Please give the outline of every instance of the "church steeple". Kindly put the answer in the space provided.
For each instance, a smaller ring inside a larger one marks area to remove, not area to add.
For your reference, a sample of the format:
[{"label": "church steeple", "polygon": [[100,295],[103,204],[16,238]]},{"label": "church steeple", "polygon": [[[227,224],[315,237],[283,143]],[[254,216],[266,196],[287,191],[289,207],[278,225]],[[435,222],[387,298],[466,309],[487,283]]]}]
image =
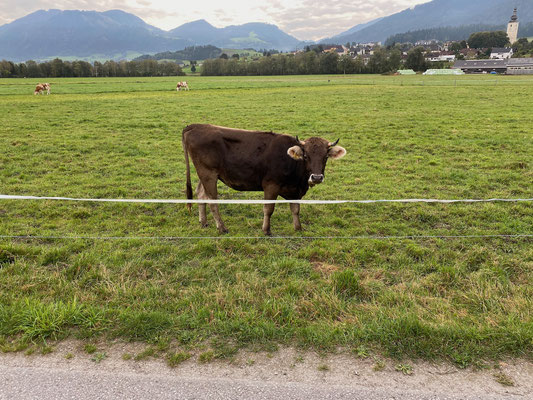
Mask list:
[{"label": "church steeple", "polygon": [[519,25],[517,14],[517,8],[514,8],[514,12],[509,23],[508,22],[507,33],[508,37],[511,44],[515,43],[518,37],[518,33]]}]

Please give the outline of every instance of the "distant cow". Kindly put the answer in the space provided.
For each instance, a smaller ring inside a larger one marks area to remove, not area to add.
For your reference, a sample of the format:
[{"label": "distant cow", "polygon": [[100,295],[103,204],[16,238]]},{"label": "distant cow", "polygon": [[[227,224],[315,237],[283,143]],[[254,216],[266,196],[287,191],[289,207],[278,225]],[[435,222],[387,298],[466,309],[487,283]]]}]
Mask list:
[{"label": "distant cow", "polygon": [[189,87],[187,83],[188,82],[182,81],[184,82],[178,82],[176,89],[178,91],[180,91],[182,89],[189,91]]},{"label": "distant cow", "polygon": [[[199,199],[217,199],[217,181],[220,180],[228,186],[238,191],[263,191],[265,200],[275,200],[279,196],[289,200],[299,200],[304,196],[310,187],[323,182],[326,163],[328,159],[340,159],[347,153],[345,149],[337,145],[338,141],[331,143],[324,139],[316,137],[301,141],[296,137],[270,132],[252,131],[235,129],[211,125],[195,124],[186,127],[183,131],[182,139],[186,164],[186,191],[188,200],[193,198],[190,175],[189,156],[191,157],[200,181],[196,190]],[[262,230],[267,235],[271,235],[270,220],[275,208],[275,204],[265,204]],[[226,234],[227,230],[222,221],[216,204],[209,204],[219,232]],[[294,229],[301,230],[299,215],[300,205],[291,203],[290,207],[293,217]],[[207,227],[206,204],[199,204],[199,219],[202,226]]]},{"label": "distant cow", "polygon": [[40,94],[44,94],[45,88],[42,84],[37,84],[35,89],[34,91],[34,95]]},{"label": "distant cow", "polygon": [[34,93],[34,95],[40,94],[44,94],[45,90],[46,91],[48,96],[50,93],[50,84],[48,83],[42,83],[44,84],[39,83],[38,85],[37,83]]}]

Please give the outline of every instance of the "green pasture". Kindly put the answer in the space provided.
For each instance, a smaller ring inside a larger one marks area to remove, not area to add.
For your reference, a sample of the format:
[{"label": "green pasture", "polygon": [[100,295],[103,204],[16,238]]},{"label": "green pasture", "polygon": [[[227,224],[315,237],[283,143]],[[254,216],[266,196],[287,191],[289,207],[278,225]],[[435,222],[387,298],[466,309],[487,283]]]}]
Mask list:
[{"label": "green pasture", "polygon": [[[461,366],[512,356],[529,358],[533,353],[533,238],[371,239],[375,236],[429,236],[533,234],[533,203],[303,205],[301,215],[304,232],[294,232],[288,205],[278,205],[272,219],[273,239],[263,238],[261,205],[223,205],[220,210],[230,235],[219,236],[209,213],[210,227],[201,229],[195,207],[190,215],[184,205],[87,203],[0,200],[0,236],[93,237],[89,239],[28,239],[0,238],[0,351],[18,350],[69,337],[119,339],[146,342],[159,356],[178,351],[198,351],[219,358],[231,357],[240,347],[271,350],[278,345],[291,345],[326,351],[342,348],[355,354],[451,360]],[[180,131],[189,123],[204,123],[288,133],[304,139],[314,135],[336,140],[348,150],[347,157],[327,165],[325,182],[309,192],[305,199],[494,198],[533,198],[533,78],[492,76],[429,77],[340,76],[276,77],[186,77],[192,90],[177,93],[176,78],[44,79],[52,84],[52,96],[33,95],[36,79],[0,79],[0,194],[93,198],[184,199],[185,171]],[[262,194],[236,192],[219,184],[221,199],[260,199]],[[110,241],[104,237],[131,237]],[[152,237],[184,237],[171,240]]]}]

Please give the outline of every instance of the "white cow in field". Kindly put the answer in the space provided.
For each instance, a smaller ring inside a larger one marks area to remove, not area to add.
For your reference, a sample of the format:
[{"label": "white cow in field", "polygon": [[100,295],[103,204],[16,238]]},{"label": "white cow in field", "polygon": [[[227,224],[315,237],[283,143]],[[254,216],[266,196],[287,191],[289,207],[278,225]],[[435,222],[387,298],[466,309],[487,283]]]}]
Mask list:
[{"label": "white cow in field", "polygon": [[48,83],[42,83],[44,84],[39,83],[36,87],[34,93],[34,95],[40,94],[44,94],[45,90],[46,91],[48,96],[50,93],[50,84]]},{"label": "white cow in field", "polygon": [[186,81],[180,82],[182,81],[178,82],[176,89],[178,91],[182,90],[181,89],[189,91],[189,87]]}]

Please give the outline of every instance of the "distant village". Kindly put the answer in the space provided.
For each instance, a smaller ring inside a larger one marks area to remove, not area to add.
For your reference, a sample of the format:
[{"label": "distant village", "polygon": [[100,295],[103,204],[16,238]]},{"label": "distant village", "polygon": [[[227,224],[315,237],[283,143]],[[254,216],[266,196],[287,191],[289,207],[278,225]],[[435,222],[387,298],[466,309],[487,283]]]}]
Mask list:
[{"label": "distant village", "polygon": [[[518,32],[519,24],[516,7],[508,25],[507,32],[508,44],[515,44],[511,47],[470,47],[468,41],[449,41],[443,42],[435,40],[426,40],[413,43],[398,43],[393,46],[401,51],[401,60],[404,65],[408,58],[409,51],[416,48],[423,50],[424,61],[429,65],[441,62],[441,67],[452,70],[450,74],[465,73],[490,74],[505,74],[516,75],[533,74],[533,57],[523,57],[523,54],[516,54],[513,47],[520,49],[520,45],[525,45],[530,51],[530,55],[533,55],[533,44],[525,38],[518,41]],[[366,67],[377,50],[382,48],[382,42],[372,42],[370,43],[347,43],[343,45],[323,45],[321,51],[325,53],[336,53],[339,57],[348,56],[354,59],[359,58]],[[402,74],[416,73],[411,70],[399,70],[398,73]],[[311,49],[307,47],[304,51]]]}]

